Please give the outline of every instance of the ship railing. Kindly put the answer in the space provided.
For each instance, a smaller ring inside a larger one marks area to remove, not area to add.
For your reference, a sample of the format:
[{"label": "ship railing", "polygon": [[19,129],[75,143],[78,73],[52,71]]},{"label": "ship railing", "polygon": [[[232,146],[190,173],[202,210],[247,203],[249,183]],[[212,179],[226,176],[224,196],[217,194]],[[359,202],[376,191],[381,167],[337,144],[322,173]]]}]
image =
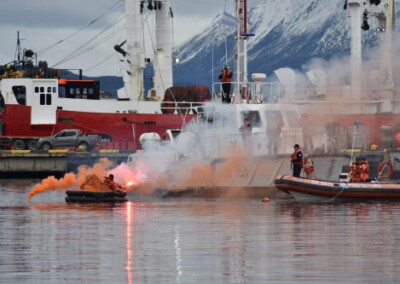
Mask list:
[{"label": "ship railing", "polygon": [[250,103],[259,103],[276,102],[280,100],[282,96],[282,90],[280,82],[265,82],[261,83],[249,82],[218,82],[212,84],[212,97],[213,101],[221,101],[222,99],[223,90],[224,86],[230,84],[231,86],[230,95],[232,103],[241,103],[245,102]]},{"label": "ship railing", "polygon": [[202,111],[201,110],[201,106],[202,107],[204,103],[202,102],[195,102],[185,101],[179,102],[175,101],[163,101],[161,104],[161,112],[164,114],[197,114]]},{"label": "ship railing", "polygon": [[62,69],[48,68],[46,64],[37,66],[26,64],[28,65],[15,65],[9,70],[4,69],[0,70],[2,74],[0,78],[25,78],[48,79],[58,79],[63,78],[68,79],[72,79],[76,80],[77,79],[82,80],[83,78],[82,69]]}]

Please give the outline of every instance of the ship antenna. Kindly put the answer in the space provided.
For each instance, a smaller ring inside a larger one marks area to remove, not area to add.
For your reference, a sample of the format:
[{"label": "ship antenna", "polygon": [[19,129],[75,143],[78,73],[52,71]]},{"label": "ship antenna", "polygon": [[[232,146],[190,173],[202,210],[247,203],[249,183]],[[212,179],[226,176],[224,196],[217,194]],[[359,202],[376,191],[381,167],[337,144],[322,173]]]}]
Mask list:
[{"label": "ship antenna", "polygon": [[18,62],[20,61],[21,53],[21,47],[20,42],[19,31],[17,31],[17,42],[18,58]]},{"label": "ship antenna", "polygon": [[14,58],[15,61],[15,57],[17,58],[17,62],[19,63],[21,59],[22,52],[21,47],[21,40],[22,40],[24,39],[20,39],[20,33],[21,32],[17,31],[17,42],[16,51],[16,55]]}]

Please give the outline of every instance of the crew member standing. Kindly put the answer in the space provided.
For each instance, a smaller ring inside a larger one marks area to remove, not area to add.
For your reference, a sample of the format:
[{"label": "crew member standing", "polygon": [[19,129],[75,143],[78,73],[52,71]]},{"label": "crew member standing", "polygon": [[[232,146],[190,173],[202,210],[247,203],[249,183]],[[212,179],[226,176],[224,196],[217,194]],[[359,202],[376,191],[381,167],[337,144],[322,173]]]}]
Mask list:
[{"label": "crew member standing", "polygon": [[349,172],[351,179],[350,181],[353,182],[360,182],[361,170],[361,168],[360,157],[356,157],[355,162],[353,162],[350,168]]},{"label": "crew member standing", "polygon": [[301,150],[300,152],[300,148],[299,144],[295,144],[294,147],[294,153],[292,154],[291,161],[293,173],[294,178],[295,177],[300,177],[301,170],[303,165],[303,156]]},{"label": "crew member standing", "polygon": [[314,170],[314,163],[311,159],[308,154],[304,154],[304,159],[303,163],[305,174],[306,172],[306,177],[309,179],[316,179],[315,171]]},{"label": "crew member standing", "polygon": [[222,70],[220,75],[219,76],[220,81],[221,79],[222,87],[222,91],[223,89],[222,96],[222,103],[231,103],[230,90],[231,92],[231,85],[233,74],[230,70],[228,65],[225,65],[223,70]]},{"label": "crew member standing", "polygon": [[360,180],[364,182],[370,181],[369,179],[370,169],[369,164],[366,158],[365,157],[361,157],[360,160],[361,161],[360,164],[361,169],[360,174]]}]

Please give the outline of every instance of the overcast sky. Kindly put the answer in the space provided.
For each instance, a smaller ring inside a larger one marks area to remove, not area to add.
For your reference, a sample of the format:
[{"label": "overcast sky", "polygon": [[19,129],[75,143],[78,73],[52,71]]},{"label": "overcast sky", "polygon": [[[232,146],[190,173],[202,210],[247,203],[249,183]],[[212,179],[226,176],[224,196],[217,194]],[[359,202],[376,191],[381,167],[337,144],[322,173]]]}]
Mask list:
[{"label": "overcast sky", "polygon": [[[2,65],[14,60],[17,40],[17,30],[20,34],[22,47],[39,53],[39,60],[47,60],[49,66],[66,61],[57,67],[64,68],[82,68],[85,74],[90,76],[107,75],[121,76],[119,57],[112,47],[125,39],[124,28],[124,0],[0,0],[0,36],[1,40],[0,53],[0,64]],[[228,12],[233,12],[233,0],[171,0],[171,4],[174,14],[174,42],[175,46],[181,43],[203,29],[215,16],[223,12],[225,5]],[[250,7],[263,0],[247,0]],[[84,45],[90,38],[95,38],[91,43]],[[65,41],[47,49],[64,38]],[[97,21],[89,25],[94,20],[104,14]],[[106,27],[110,28],[99,35]]]}]

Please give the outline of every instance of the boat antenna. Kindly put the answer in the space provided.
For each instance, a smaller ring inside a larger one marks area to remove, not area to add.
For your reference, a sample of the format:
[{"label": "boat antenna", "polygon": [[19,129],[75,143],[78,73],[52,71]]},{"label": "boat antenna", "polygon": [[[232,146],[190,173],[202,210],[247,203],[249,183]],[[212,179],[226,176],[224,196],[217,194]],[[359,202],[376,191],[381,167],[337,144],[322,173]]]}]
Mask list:
[{"label": "boat antenna", "polygon": [[[227,36],[225,33],[225,65],[229,64],[226,62],[228,61],[227,58],[228,54],[227,56]],[[225,0],[224,7],[224,11],[223,11],[225,14],[227,4],[227,0]]]},{"label": "boat antenna", "polygon": [[21,59],[22,54],[21,45],[21,40],[22,40],[24,39],[20,39],[20,33],[21,32],[17,31],[17,40],[16,53],[14,59],[14,61],[16,57],[17,58],[17,62],[19,63]]},{"label": "boat antenna", "polygon": [[227,52],[227,37],[225,34],[225,65],[229,64],[227,62],[227,55],[228,57]]},{"label": "boat antenna", "polygon": [[350,160],[350,165],[351,165],[353,158],[354,149],[355,145],[355,139],[357,131],[359,127],[358,119],[357,121],[356,119],[354,126],[353,137],[352,148]]},{"label": "boat antenna", "polygon": [[17,58],[18,62],[20,61],[21,55],[21,50],[20,39],[20,35],[18,30],[17,33],[17,55],[18,53]]}]

